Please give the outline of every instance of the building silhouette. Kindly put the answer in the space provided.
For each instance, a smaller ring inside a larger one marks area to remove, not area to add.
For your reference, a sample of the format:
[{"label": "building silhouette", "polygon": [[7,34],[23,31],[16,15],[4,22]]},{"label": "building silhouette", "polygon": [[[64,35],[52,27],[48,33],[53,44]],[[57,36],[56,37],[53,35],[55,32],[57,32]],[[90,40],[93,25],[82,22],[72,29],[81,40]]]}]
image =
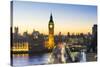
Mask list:
[{"label": "building silhouette", "polygon": [[[15,27],[14,29],[13,38],[12,36],[13,41],[12,39],[13,43],[12,44],[11,51],[15,52],[19,51],[20,52],[25,51],[25,52],[29,51],[29,43],[27,39],[19,34],[18,31],[19,33],[18,27]],[[27,32],[26,31],[26,33],[27,33]]]},{"label": "building silhouette", "polygon": [[97,52],[97,24],[94,24],[92,28],[92,42],[91,47],[93,52]]},{"label": "building silhouette", "polygon": [[53,19],[52,14],[51,14],[48,26],[49,31],[48,40],[48,48],[50,49],[54,47],[54,23]]},{"label": "building silhouette", "polygon": [[16,34],[18,34],[18,30],[19,32],[18,27],[15,27],[14,29]]}]

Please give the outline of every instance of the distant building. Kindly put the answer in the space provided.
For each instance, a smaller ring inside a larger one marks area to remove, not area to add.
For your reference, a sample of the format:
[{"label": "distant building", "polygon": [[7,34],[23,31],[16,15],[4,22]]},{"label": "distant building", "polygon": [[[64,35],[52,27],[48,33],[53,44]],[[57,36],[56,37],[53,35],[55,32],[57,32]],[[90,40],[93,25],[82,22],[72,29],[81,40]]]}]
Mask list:
[{"label": "distant building", "polygon": [[28,35],[27,31],[23,33],[23,36],[25,37],[29,36]]},{"label": "distant building", "polygon": [[14,29],[16,34],[18,34],[19,30],[18,31],[18,27],[15,27]]},{"label": "distant building", "polygon": [[33,38],[34,39],[38,39],[40,34],[38,31],[33,30],[32,34]]},{"label": "distant building", "polygon": [[[12,43],[11,50],[14,51],[29,51],[29,43],[27,39],[19,34],[18,31],[19,33],[18,28],[19,27],[15,27],[14,30],[13,36],[12,39]],[[25,31],[24,36],[27,36],[27,32],[26,33]]]},{"label": "distant building", "polygon": [[93,52],[97,52],[97,24],[94,24],[92,28],[92,42],[91,47]]},{"label": "distant building", "polygon": [[97,36],[97,24],[94,24],[92,28],[92,34],[94,38],[96,34]]},{"label": "distant building", "polygon": [[67,35],[67,37],[70,37],[70,32],[68,32]]},{"label": "distant building", "polygon": [[13,39],[19,38],[18,37],[19,33],[17,32],[19,32],[18,27],[14,27]]},{"label": "distant building", "polygon": [[13,42],[12,51],[29,51],[29,45],[28,41],[26,41],[21,39],[20,38],[18,42]]}]

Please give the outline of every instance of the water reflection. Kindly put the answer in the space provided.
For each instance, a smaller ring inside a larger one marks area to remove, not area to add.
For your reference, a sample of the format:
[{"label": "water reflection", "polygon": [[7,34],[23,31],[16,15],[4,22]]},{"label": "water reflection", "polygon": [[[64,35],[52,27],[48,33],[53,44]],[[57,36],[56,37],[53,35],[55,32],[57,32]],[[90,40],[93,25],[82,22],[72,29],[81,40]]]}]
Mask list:
[{"label": "water reflection", "polygon": [[29,54],[13,54],[13,66],[23,66],[24,64],[24,66],[29,64]]},{"label": "water reflection", "polygon": [[81,52],[80,54],[81,54],[80,58],[80,62],[86,62],[86,56],[85,52]]},{"label": "water reflection", "polygon": [[49,55],[48,57],[49,53],[46,54],[40,54],[36,55],[38,54],[33,55],[29,54],[13,54],[13,66],[23,66],[32,65],[36,65],[39,64],[37,65],[42,64],[47,64],[48,63],[48,59]]},{"label": "water reflection", "polygon": [[[50,53],[47,53],[43,54],[33,54],[35,55],[31,54],[13,54],[13,61],[12,59],[13,63],[13,66],[21,67],[19,66],[23,67],[21,66],[34,65],[38,65],[43,64],[41,65],[46,64],[48,64],[48,59],[49,59],[51,54]],[[73,52],[72,55],[72,59],[73,57],[75,62],[75,58],[78,54],[79,53],[79,61],[77,62],[86,62],[86,56],[85,52],[81,52],[81,53],[77,52]]]}]

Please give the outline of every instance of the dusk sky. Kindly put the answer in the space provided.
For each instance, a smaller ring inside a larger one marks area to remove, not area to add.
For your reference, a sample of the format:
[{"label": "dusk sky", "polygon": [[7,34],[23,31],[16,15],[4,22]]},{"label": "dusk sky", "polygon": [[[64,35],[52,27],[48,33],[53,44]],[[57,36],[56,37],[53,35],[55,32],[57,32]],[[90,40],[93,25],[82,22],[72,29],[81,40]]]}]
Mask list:
[{"label": "dusk sky", "polygon": [[54,33],[57,34],[60,32],[62,32],[62,34],[67,34],[67,32],[74,33],[87,33],[92,31],[92,28],[93,24],[97,24],[97,8],[96,6],[82,5],[76,5],[66,4],[62,4],[46,3],[39,3],[35,2],[21,1],[14,1],[13,6],[13,27],[18,26],[19,28],[19,33],[24,33],[22,32],[28,31],[28,33],[32,33],[33,29],[34,29],[40,32],[41,33],[48,34],[48,25],[50,17],[51,12],[52,13],[55,26],[54,29]]}]

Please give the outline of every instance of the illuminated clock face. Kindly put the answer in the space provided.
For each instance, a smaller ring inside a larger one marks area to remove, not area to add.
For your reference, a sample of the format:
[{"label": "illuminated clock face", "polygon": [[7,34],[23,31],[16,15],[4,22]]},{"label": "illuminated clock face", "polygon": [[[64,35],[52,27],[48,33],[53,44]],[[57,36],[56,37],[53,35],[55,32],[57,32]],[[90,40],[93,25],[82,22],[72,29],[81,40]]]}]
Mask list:
[{"label": "illuminated clock face", "polygon": [[50,28],[54,27],[52,26],[54,25],[50,25]]}]

